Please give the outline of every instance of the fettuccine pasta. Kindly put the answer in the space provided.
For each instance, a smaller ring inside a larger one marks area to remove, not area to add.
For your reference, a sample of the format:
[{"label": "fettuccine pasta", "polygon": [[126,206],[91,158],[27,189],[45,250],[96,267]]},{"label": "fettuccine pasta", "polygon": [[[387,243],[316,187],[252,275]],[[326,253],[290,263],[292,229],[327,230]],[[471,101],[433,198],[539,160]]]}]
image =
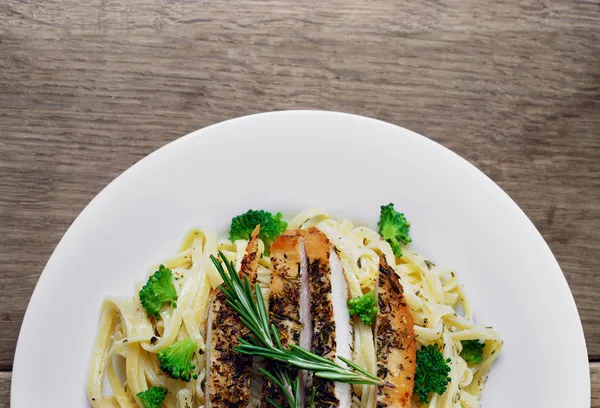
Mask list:
[{"label": "fettuccine pasta", "polygon": [[[137,286],[135,296],[121,297],[108,296],[101,305],[99,327],[89,369],[87,393],[92,407],[144,408],[137,394],[155,386],[168,390],[162,406],[169,408],[196,408],[205,406],[206,322],[211,290],[223,283],[209,257],[221,251],[239,268],[248,241],[218,240],[216,233],[203,229],[192,229],[185,236],[175,255],[161,263],[173,271],[178,307],[166,307],[161,310],[159,319],[149,318],[140,302]],[[441,395],[433,393],[430,402],[422,403],[413,395],[412,408],[477,408],[489,372],[502,346],[502,340],[496,331],[473,321],[472,307],[453,269],[437,266],[403,245],[403,257],[395,257],[389,244],[374,230],[346,220],[336,220],[320,209],[309,209],[294,216],[287,226],[290,230],[314,226],[327,236],[341,260],[351,297],[359,297],[376,287],[380,257],[384,256],[400,278],[408,306],[415,322],[414,329],[418,346],[438,345],[451,368],[447,390]],[[181,339],[191,339],[200,347],[193,357],[197,377],[187,382],[170,378],[161,371],[156,354]],[[359,321],[354,327],[353,361],[372,373],[377,374],[377,356],[372,328]],[[352,405],[356,408],[375,408],[377,396],[376,386],[355,385]],[[481,362],[469,364],[460,356],[464,340],[477,340],[485,344]],[[273,267],[268,255],[259,259],[258,282],[266,300],[269,296],[269,284]],[[250,407],[259,405],[260,390],[254,390]],[[158,264],[150,267],[150,274],[157,270]],[[260,253],[265,249],[261,240]],[[254,369],[253,377],[260,376]]]}]

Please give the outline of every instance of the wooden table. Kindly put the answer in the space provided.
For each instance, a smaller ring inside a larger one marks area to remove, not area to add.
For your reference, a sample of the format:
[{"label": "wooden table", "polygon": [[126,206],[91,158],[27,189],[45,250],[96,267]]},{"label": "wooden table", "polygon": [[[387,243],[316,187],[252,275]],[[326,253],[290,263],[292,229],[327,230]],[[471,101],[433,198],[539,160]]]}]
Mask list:
[{"label": "wooden table", "polygon": [[15,345],[29,297],[50,254],[74,218],[101,189],[126,168],[169,141],[201,127],[233,117],[269,110],[312,108],[351,112],[385,120],[422,133],[460,154],[496,181],[523,209],[545,237],[561,265],[575,297],[584,326],[592,372],[593,407],[600,407],[600,362],[600,319],[600,31],[600,4],[598,0],[414,1],[371,0],[329,1],[273,0],[268,1],[166,0],[2,0],[0,10],[0,407],[8,407],[10,379]]}]

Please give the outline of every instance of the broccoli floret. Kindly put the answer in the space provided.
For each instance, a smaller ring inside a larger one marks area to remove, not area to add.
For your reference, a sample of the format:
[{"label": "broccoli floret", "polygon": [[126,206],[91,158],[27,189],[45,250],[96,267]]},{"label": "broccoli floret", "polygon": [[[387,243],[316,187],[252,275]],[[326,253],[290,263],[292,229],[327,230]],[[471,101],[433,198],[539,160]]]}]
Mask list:
[{"label": "broccoli floret", "polygon": [[249,211],[232,219],[232,222],[229,237],[232,242],[241,239],[249,239],[254,228],[260,224],[260,229],[259,238],[264,242],[267,247],[280,235],[287,229],[287,222],[282,218],[282,214],[278,213],[274,215],[269,212],[262,210],[249,210]]},{"label": "broccoli floret", "polygon": [[437,345],[423,346],[416,354],[417,366],[415,375],[414,392],[419,398],[420,403],[430,403],[429,393],[435,392],[441,395],[446,391],[447,386],[451,379],[448,375],[451,370],[447,363],[450,362],[450,359],[445,360],[442,353]]},{"label": "broccoli floret", "polygon": [[480,342],[477,340],[462,340],[461,343],[463,348],[459,355],[468,363],[472,363],[476,364],[482,361],[483,350],[485,343]]},{"label": "broccoli floret", "polygon": [[400,246],[400,242],[406,245],[413,240],[408,236],[410,224],[403,214],[396,211],[395,212],[394,205],[391,203],[385,206],[381,206],[380,221],[378,222],[379,232],[383,239],[389,243],[395,256],[400,258],[402,255],[402,251]]},{"label": "broccoli floret", "polygon": [[148,280],[146,284],[142,288],[139,293],[140,301],[146,312],[149,317],[153,316],[158,318],[160,310],[166,302],[171,302],[175,308],[176,306],[177,294],[172,282],[173,274],[171,270],[163,265],[160,265],[159,270],[154,273]]},{"label": "broccoli floret", "polygon": [[165,348],[158,353],[158,358],[160,365],[160,369],[174,379],[180,379],[189,383],[191,376],[195,379],[199,376],[193,372],[195,367],[192,363],[191,360],[197,348],[197,344],[192,339],[184,339]]},{"label": "broccoli floret", "polygon": [[348,304],[350,315],[357,315],[364,324],[371,326],[374,322],[376,318],[378,311],[377,300],[375,296],[375,291],[370,291],[370,292],[362,296],[351,299],[348,302]]},{"label": "broccoli floret", "polygon": [[162,388],[154,386],[147,390],[139,393],[138,392],[137,396],[141,401],[144,408],[160,408],[165,397],[168,391]]}]

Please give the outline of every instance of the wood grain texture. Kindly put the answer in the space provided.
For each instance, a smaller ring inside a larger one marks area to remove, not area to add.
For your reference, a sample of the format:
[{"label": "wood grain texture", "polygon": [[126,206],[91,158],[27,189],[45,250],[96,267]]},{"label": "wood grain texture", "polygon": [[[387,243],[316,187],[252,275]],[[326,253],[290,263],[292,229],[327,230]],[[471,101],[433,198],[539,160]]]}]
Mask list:
[{"label": "wood grain texture", "polygon": [[7,372],[0,372],[0,408],[10,408],[10,397],[11,377],[11,373]]},{"label": "wood grain texture", "polygon": [[153,150],[186,133],[229,118],[262,111],[304,108],[338,110],[379,118],[417,131],[452,149],[484,171],[518,203],[548,241],[567,277],[582,317],[590,358],[600,358],[600,75],[600,5],[597,0],[420,1],[356,0],[311,1],[121,0],[5,0],[0,3],[0,305],[0,370],[10,370],[18,331],[32,290],[55,245],[79,212],[113,178]]}]

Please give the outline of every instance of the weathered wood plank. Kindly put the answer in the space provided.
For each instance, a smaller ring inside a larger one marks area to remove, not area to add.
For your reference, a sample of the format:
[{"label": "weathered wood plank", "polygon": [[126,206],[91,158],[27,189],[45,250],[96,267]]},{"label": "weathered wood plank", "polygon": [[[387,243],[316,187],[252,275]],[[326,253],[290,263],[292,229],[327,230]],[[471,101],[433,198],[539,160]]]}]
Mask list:
[{"label": "weathered wood plank", "polygon": [[10,398],[11,376],[11,372],[0,372],[0,408],[10,408]]},{"label": "weathered wood plank", "polygon": [[572,288],[584,324],[590,357],[600,358],[600,173],[600,12],[597,2],[514,0],[500,3],[473,0],[444,2],[332,1],[236,1],[235,7],[225,1],[101,0],[4,1],[0,6],[0,224],[0,369],[10,369],[17,335],[30,294],[53,248],[78,213],[108,182],[139,159],[169,141],[198,128],[236,116],[277,109],[316,108],[352,112],[385,120],[425,134],[467,158],[502,186],[533,220],[555,253]]}]

